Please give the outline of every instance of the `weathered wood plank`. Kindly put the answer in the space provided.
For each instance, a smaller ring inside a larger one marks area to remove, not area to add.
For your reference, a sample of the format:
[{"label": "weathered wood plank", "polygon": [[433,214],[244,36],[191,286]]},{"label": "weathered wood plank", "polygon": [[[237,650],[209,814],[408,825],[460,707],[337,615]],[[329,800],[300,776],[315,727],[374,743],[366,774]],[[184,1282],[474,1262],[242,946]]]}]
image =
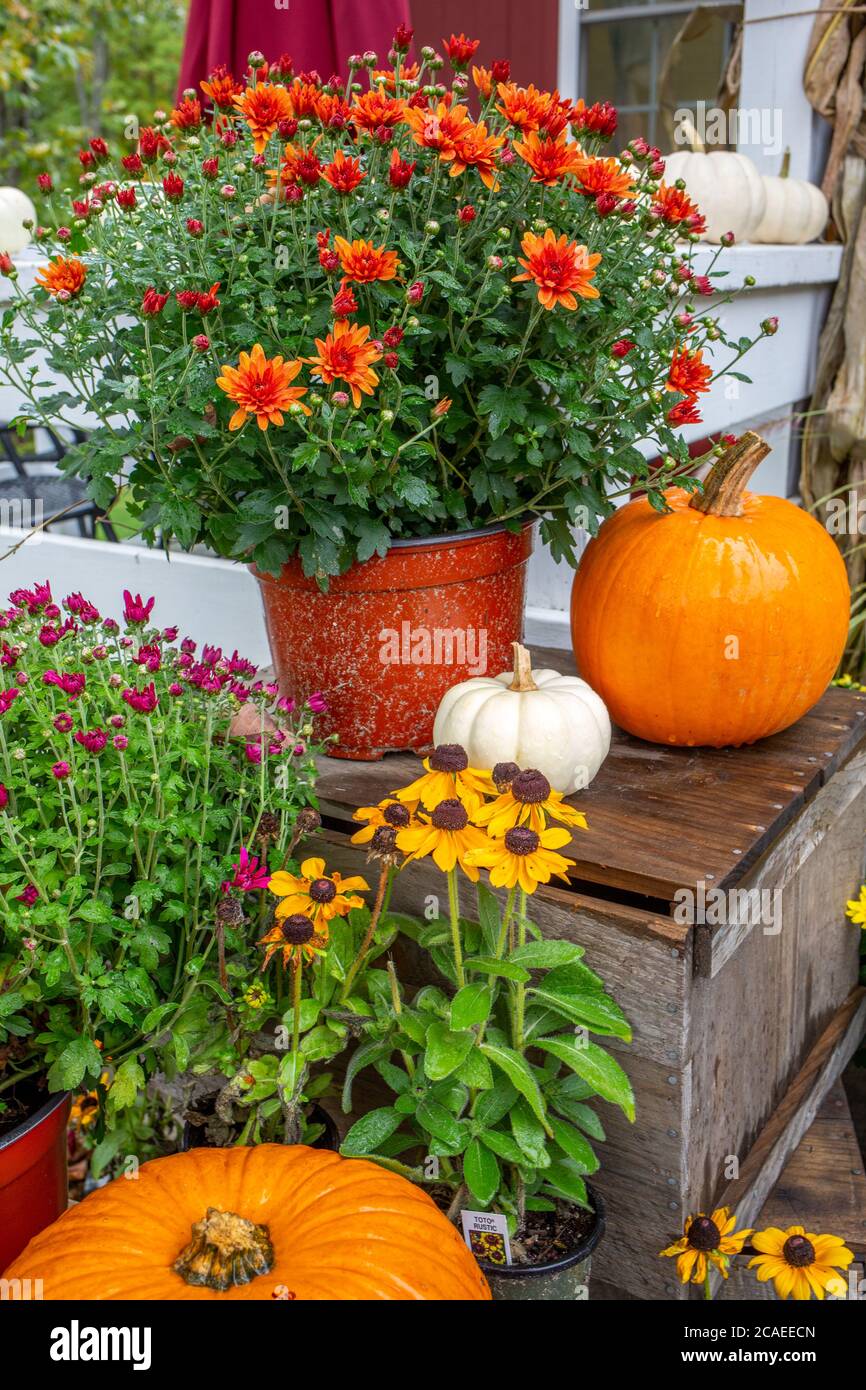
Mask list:
[{"label": "weathered wood plank", "polygon": [[[720,971],[754,929],[760,931],[767,925],[753,909],[757,904],[754,894],[781,894],[830,832],[862,845],[866,843],[866,804],[863,794],[866,783],[866,748],[859,749],[803,809],[798,817],[777,842],[738,883],[726,881],[717,886],[727,893],[729,904],[734,908],[723,925],[698,924],[695,930],[695,963],[697,973],[713,977]],[[840,906],[857,886],[850,879],[838,885]],[[857,854],[854,848],[854,858],[859,860],[857,872],[862,868],[863,853]]]},{"label": "weathered wood plank", "polygon": [[[830,688],[811,712],[792,728],[747,749],[681,749],[647,744],[615,730],[610,755],[590,788],[571,799],[588,815],[589,832],[576,831],[570,851],[576,862],[572,877],[582,885],[599,884],[620,895],[639,894],[653,911],[663,910],[680,888],[693,888],[698,879],[731,887],[740,881],[866,736],[866,694]],[[355,806],[372,803],[417,776],[418,760],[406,755],[390,755],[378,763],[356,763],[327,758],[321,762],[319,790],[324,808],[337,819],[349,819]],[[565,671],[575,669],[569,653],[537,649],[533,661]]]},{"label": "weathered wood plank", "polygon": [[725,1205],[736,1211],[741,1225],[753,1225],[789,1159],[811,1125],[825,1097],[858,1046],[866,1026],[866,989],[857,987],[839,1009],[806,1058],[793,1083],[740,1166],[738,1177],[722,1186],[713,1205]]}]

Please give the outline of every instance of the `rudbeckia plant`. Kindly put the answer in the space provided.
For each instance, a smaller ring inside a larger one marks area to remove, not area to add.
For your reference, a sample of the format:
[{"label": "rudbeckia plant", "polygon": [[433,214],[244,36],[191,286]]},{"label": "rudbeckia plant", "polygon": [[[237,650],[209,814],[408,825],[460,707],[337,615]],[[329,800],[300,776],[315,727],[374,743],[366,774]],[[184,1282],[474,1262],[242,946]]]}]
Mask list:
[{"label": "rudbeckia plant", "polygon": [[[364,1113],[347,1133],[341,1152],[369,1156],[431,1186],[454,1220],[464,1210],[501,1213],[505,1218],[519,1258],[538,1219],[563,1224],[570,1213],[589,1204],[585,1178],[599,1167],[592,1141],[604,1140],[603,1125],[589,1101],[605,1100],[634,1118],[633,1090],[620,1063],[591,1034],[630,1040],[630,1024],[572,941],[544,939],[531,919],[531,902],[539,884],[566,878],[571,861],[562,852],[587,823],[536,770],[501,763],[491,771],[471,768],[461,746],[436,747],[419,778],[378,804],[355,812],[361,827],[352,838],[379,864],[382,882],[376,901],[388,898],[396,874],[412,873],[415,862],[427,858],[443,873],[443,916],[423,921],[392,913],[390,918],[402,935],[429,954],[439,979],[414,991],[403,987],[391,969],[391,988],[372,999],[375,1016],[346,1070],[343,1109],[351,1109],[355,1077],[372,1067],[394,1094],[393,1102]],[[460,914],[460,878],[477,884],[477,918],[470,921]]]},{"label": "rudbeckia plant", "polygon": [[294,867],[293,847],[314,822],[314,712],[279,699],[275,685],[263,683],[251,662],[158,625],[152,600],[125,592],[120,620],[104,615],[79,592],[56,602],[47,583],[16,591],[0,614],[0,1121],[16,1120],[41,1095],[93,1085],[99,1101],[100,1125],[134,1103],[154,1072],[177,1076],[207,1056],[219,1065],[233,1058],[237,1023],[256,1011],[248,988],[261,964],[260,923],[271,877]]},{"label": "rudbeckia plant", "polygon": [[[732,369],[754,340],[729,341],[718,319],[717,268],[697,274],[692,253],[703,226],[700,210],[666,174],[659,151],[638,138],[616,149],[616,111],[512,83],[506,59],[483,65],[476,40],[448,42],[448,61],[427,47],[410,63],[405,32],[385,59],[366,53],[327,81],[252,53],[247,73],[215,72],[173,109],[144,116],[80,151],[80,187],[58,188],[43,174],[36,241],[51,257],[32,293],[19,292],[3,321],[4,377],[25,400],[27,417],[58,425],[71,405],[84,405],[101,424],[66,460],[106,507],[123,481],[144,536],[209,547],[275,576],[292,556],[323,580],[388,549],[390,542],[541,518],[541,532],[558,555],[572,555],[574,522],[591,527],[638,481],[661,508],[663,489],[693,472],[679,427],[700,421],[700,402],[714,378]],[[41,344],[51,370],[69,383],[60,393],[44,386],[33,356]]]}]

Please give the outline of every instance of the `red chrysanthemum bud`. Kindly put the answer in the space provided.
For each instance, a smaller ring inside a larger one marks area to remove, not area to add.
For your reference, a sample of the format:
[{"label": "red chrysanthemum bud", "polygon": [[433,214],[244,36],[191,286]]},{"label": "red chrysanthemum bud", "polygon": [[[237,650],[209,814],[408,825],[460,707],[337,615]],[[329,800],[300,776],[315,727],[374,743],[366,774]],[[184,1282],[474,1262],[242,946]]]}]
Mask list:
[{"label": "red chrysanthemum bud", "polygon": [[690,287],[694,293],[706,297],[711,296],[714,292],[714,287],[709,277],[698,275],[692,275],[690,282]]},{"label": "red chrysanthemum bud", "polygon": [[220,196],[226,201],[231,201],[235,199],[237,195],[237,189],[232,185],[226,184],[221,187]]},{"label": "red chrysanthemum bud", "polygon": [[329,273],[336,271],[340,265],[339,255],[334,250],[321,250],[318,257],[320,265]]},{"label": "red chrysanthemum bud", "polygon": [[78,158],[81,165],[85,168],[92,166],[95,162],[95,158],[91,150],[79,150]]},{"label": "red chrysanthemum bud", "polygon": [[621,218],[628,220],[634,216],[637,210],[637,205],[635,201],[631,200],[626,200],[619,204],[618,213]]},{"label": "red chrysanthemum bud", "polygon": [[119,189],[116,196],[117,205],[125,211],[130,211],[134,209],[136,205],[136,194],[133,188]]},{"label": "red chrysanthemum bud", "polygon": [[72,234],[70,228],[63,226],[58,228],[56,234],[57,239],[64,242],[70,240]]},{"label": "red chrysanthemum bud", "polygon": [[407,187],[414,173],[417,161],[408,162],[401,159],[396,148],[392,152],[389,168],[389,181],[391,186],[396,189]]},{"label": "red chrysanthemum bud", "polygon": [[393,130],[382,123],[376,128],[374,133],[376,141],[381,145],[387,145],[391,143],[393,139]]},{"label": "red chrysanthemum bud", "polygon": [[213,179],[217,177],[219,173],[219,160],[215,157],[209,157],[202,161],[201,169],[204,176],[209,179]]},{"label": "red chrysanthemum bud", "polygon": [[336,318],[344,318],[356,313],[359,307],[352,289],[344,283],[332,300],[332,312]]},{"label": "red chrysanthemum bud", "polygon": [[348,393],[341,391],[335,391],[332,395],[331,400],[332,404],[339,408],[343,408],[349,405],[350,399]]},{"label": "red chrysanthemum bud", "polygon": [[383,341],[386,347],[396,347],[402,342],[404,335],[404,331],[399,325],[395,325],[387,330],[383,336]]},{"label": "red chrysanthemum bud", "polygon": [[407,289],[407,300],[411,303],[416,304],[420,303],[423,298],[424,292],[424,283],[420,281],[416,281]]},{"label": "red chrysanthemum bud", "polygon": [[191,218],[186,220],[186,227],[189,234],[196,238],[201,237],[204,232],[204,225],[200,220]]},{"label": "red chrysanthemum bud", "polygon": [[102,137],[92,137],[89,142],[90,149],[96,160],[103,160],[109,158],[109,151],[107,143]]},{"label": "red chrysanthemum bud", "polygon": [[601,217],[607,217],[616,210],[619,200],[616,195],[608,191],[600,193],[595,200],[596,210]]},{"label": "red chrysanthemum bud", "polygon": [[210,341],[206,334],[198,334],[192,338],[192,345],[198,352],[203,353],[208,351],[210,346]]},{"label": "red chrysanthemum bud", "polygon": [[491,78],[494,83],[509,83],[511,72],[511,65],[509,60],[494,60],[491,64]]},{"label": "red chrysanthemum bud", "polygon": [[735,240],[735,234],[731,231],[727,231],[721,235],[720,240],[721,244],[728,247],[734,244]]},{"label": "red chrysanthemum bud", "polygon": [[177,301],[185,312],[190,312],[194,310],[198,307],[198,292],[190,290],[176,292],[175,297]]},{"label": "red chrysanthemum bud", "polygon": [[635,345],[634,341],[626,338],[615,341],[610,350],[613,357],[618,358],[623,358],[634,349]]},{"label": "red chrysanthemum bud", "polygon": [[393,352],[390,352],[385,354],[383,359],[385,366],[391,369],[396,369],[399,364],[399,358],[397,353]]},{"label": "red chrysanthemum bud", "polygon": [[15,273],[15,269],[13,261],[8,253],[0,253],[0,274],[7,277],[12,277]]},{"label": "red chrysanthemum bud", "polygon": [[279,137],[282,141],[290,141],[298,131],[298,121],[294,118],[283,118],[278,122],[276,130]]},{"label": "red chrysanthemum bud", "polygon": [[124,169],[131,175],[140,175],[143,169],[143,162],[141,156],[137,153],[122,157],[121,162]]},{"label": "red chrysanthemum bud", "polygon": [[146,317],[156,317],[161,314],[168,299],[168,293],[161,293],[150,287],[145,291],[139,311]]},{"label": "red chrysanthemum bud", "polygon": [[761,329],[766,336],[773,336],[778,330],[779,324],[779,320],[777,316],[772,316],[761,322]]},{"label": "red chrysanthemum bud", "polygon": [[184,182],[182,178],[173,172],[169,173],[162,178],[162,185],[166,198],[170,201],[180,201],[183,195],[184,189]]},{"label": "red chrysanthemum bud", "polygon": [[47,194],[53,191],[53,180],[50,174],[46,173],[38,174],[36,181],[40,191]]},{"label": "red chrysanthemum bud", "polygon": [[394,50],[399,53],[407,52],[411,45],[414,34],[414,29],[401,23],[396,29],[392,43]]},{"label": "red chrysanthemum bud", "polygon": [[458,220],[463,223],[470,223],[476,219],[476,210],[473,205],[469,204],[460,208],[457,213]]},{"label": "red chrysanthemum bud", "polygon": [[474,56],[480,44],[480,40],[469,39],[462,33],[458,36],[452,34],[449,40],[442,39],[443,45],[453,67],[458,69],[466,66]]}]

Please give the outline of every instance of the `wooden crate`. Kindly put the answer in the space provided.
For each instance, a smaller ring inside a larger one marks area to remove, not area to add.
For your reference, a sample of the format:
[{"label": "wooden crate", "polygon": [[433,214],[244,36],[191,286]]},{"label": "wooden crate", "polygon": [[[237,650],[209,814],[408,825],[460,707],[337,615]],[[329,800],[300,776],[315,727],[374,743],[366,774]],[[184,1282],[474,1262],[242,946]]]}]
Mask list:
[{"label": "wooden crate", "polygon": [[[844,920],[844,905],[862,881],[866,840],[866,695],[834,689],[796,727],[748,749],[694,750],[653,746],[616,733],[610,756],[590,788],[573,799],[588,816],[589,832],[576,831],[570,853],[577,861],[570,887],[539,888],[532,917],[547,935],[578,941],[634,1025],[633,1044],[612,1043],[636,1088],[637,1122],[631,1126],[614,1107],[598,1103],[608,1134],[597,1181],[609,1207],[608,1234],[593,1262],[594,1276],[642,1299],[687,1297],[657,1253],[680,1229],[686,1213],[734,1200],[744,1224],[751,1224],[866,1028],[866,991],[857,988],[858,931]],[[378,764],[323,760],[319,787],[325,818],[321,849],[334,867],[362,871],[364,852],[349,844],[353,808],[374,802],[418,775],[417,759],[393,754]],[[763,890],[778,909],[780,930],[767,932],[746,910],[747,898],[728,899],[729,917],[723,925],[678,920],[682,890],[697,894],[700,884],[725,892]],[[443,877],[425,861],[397,878],[392,898],[395,909],[422,914],[427,894],[443,893]],[[573,670],[566,652],[535,652],[535,663]],[[474,910],[471,885],[463,885],[465,912]]]}]

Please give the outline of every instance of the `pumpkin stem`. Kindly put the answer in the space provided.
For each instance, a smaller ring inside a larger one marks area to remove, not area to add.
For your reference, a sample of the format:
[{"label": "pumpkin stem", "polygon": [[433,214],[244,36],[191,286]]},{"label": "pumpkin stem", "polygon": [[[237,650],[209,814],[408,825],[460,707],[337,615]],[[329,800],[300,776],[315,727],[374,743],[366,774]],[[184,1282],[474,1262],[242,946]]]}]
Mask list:
[{"label": "pumpkin stem", "polygon": [[268,1229],[232,1212],[224,1212],[211,1207],[204,1218],[192,1226],[190,1243],[180,1252],[173,1266],[189,1286],[201,1286],[220,1291],[251,1282],[257,1275],[269,1273],[274,1264],[274,1252]]},{"label": "pumpkin stem", "polygon": [[705,153],[705,146],[698,133],[692,121],[686,116],[680,124],[690,150],[695,153]]},{"label": "pumpkin stem", "polygon": [[779,177],[784,179],[789,177],[790,172],[791,152],[790,147],[785,149],[780,169]]},{"label": "pumpkin stem", "polygon": [[703,485],[703,491],[692,496],[689,506],[708,515],[721,516],[740,516],[743,512],[743,495],[746,485],[757,466],[770,451],[770,446],[753,431],[747,431],[717,459]]},{"label": "pumpkin stem", "polygon": [[539,689],[532,677],[530,652],[518,642],[512,642],[512,646],[514,654],[514,674],[513,681],[507,688],[512,691],[523,692]]}]

